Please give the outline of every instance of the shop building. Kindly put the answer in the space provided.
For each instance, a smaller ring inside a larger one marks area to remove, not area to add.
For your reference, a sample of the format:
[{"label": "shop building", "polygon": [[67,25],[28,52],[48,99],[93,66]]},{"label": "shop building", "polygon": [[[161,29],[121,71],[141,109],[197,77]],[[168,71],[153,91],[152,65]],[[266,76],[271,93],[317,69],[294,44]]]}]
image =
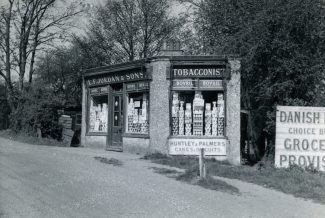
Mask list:
[{"label": "shop building", "polygon": [[84,72],[83,85],[81,145],[89,147],[99,147],[103,149],[135,153],[160,152],[172,155],[195,155],[199,153],[200,148],[205,148],[205,154],[220,159],[225,159],[234,164],[240,164],[240,61],[234,58],[214,56],[183,56],[175,52],[171,52],[147,59],[104,67],[89,69]]}]

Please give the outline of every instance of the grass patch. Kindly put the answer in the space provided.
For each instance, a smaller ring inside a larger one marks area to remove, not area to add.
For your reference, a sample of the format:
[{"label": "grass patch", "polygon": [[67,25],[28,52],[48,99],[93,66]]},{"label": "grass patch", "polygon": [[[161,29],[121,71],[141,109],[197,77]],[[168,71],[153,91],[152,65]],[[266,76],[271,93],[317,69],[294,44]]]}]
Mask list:
[{"label": "grass patch", "polygon": [[[213,159],[206,159],[207,172],[209,176],[219,176],[228,178],[241,180],[277,190],[285,193],[294,195],[294,196],[313,200],[320,203],[325,203],[325,175],[324,173],[311,170],[304,170],[297,166],[292,166],[286,169],[282,168],[281,169],[275,168],[270,164],[258,165],[258,167],[254,166],[233,166],[226,162],[220,162]],[[190,156],[170,156],[159,154],[145,155],[142,159],[150,160],[155,163],[162,164],[187,170],[188,175],[180,175],[179,180],[187,181],[191,181],[191,170],[198,169],[198,158]],[[214,182],[210,181],[201,181],[200,184],[210,186],[208,185]],[[193,172],[197,174],[197,171]]]},{"label": "grass patch", "polygon": [[225,192],[232,194],[239,194],[239,190],[236,187],[232,186],[225,182],[220,180],[215,179],[210,176],[206,176],[208,177],[204,179],[199,179],[198,175],[198,171],[196,168],[188,169],[183,172],[172,169],[164,168],[152,167],[156,173],[162,174],[167,176],[168,177],[173,178],[179,181],[185,182],[189,184],[196,185],[198,185],[202,187],[207,189]]},{"label": "grass patch", "polygon": [[123,164],[123,162],[117,159],[113,158],[107,159],[109,158],[103,157],[102,157],[97,156],[93,158],[99,161],[102,163],[109,164],[115,166],[122,166]]},{"label": "grass patch", "polygon": [[9,129],[7,130],[0,131],[0,137],[20,142],[25,143],[36,145],[40,145],[55,146],[64,147],[67,146],[63,143],[57,140],[48,138],[41,138],[30,136],[26,134],[22,133],[15,133]]}]

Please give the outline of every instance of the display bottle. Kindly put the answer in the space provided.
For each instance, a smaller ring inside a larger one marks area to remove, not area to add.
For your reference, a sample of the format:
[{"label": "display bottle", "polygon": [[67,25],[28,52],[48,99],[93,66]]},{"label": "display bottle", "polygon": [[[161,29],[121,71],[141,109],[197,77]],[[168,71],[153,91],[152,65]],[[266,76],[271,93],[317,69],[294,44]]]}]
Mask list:
[{"label": "display bottle", "polygon": [[184,102],[182,101],[180,101],[179,117],[179,135],[184,135],[184,118],[185,114],[184,109]]},{"label": "display bottle", "polygon": [[212,136],[217,136],[218,132],[217,133],[218,129],[218,115],[217,102],[215,101],[211,103],[213,104],[212,112]]},{"label": "display bottle", "polygon": [[210,103],[206,103],[205,110],[205,135],[207,136],[211,136],[211,132],[212,118],[211,104]]},{"label": "display bottle", "polygon": [[218,132],[217,130],[218,136],[224,136],[224,121],[225,123],[224,114],[224,104],[223,95],[224,94],[220,93],[218,95]]},{"label": "display bottle", "polygon": [[178,135],[179,121],[179,117],[178,119],[179,113],[179,106],[178,93],[176,92],[173,93],[172,108],[172,134],[174,135]]},{"label": "display bottle", "polygon": [[198,136],[202,136],[203,134],[203,117],[204,101],[203,97],[200,92],[196,92],[193,102],[193,135]]},{"label": "display bottle", "polygon": [[190,136],[192,131],[192,114],[191,103],[186,103],[185,118],[184,123],[185,121],[185,134],[186,136]]}]

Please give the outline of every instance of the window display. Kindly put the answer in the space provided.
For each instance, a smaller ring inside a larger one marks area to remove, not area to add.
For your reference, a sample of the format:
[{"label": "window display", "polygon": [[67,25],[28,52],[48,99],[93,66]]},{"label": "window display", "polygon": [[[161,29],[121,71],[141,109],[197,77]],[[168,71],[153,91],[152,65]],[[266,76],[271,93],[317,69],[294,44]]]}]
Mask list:
[{"label": "window display", "polygon": [[89,132],[107,132],[107,128],[108,124],[107,125],[108,119],[108,95],[100,95],[98,96],[90,96],[90,101],[89,106],[90,104],[89,111]]},{"label": "window display", "polygon": [[147,92],[144,92],[140,93],[128,93],[127,96],[127,122],[126,132],[129,133],[144,134],[148,134],[149,132],[149,117],[148,113],[149,109],[149,96]]},{"label": "window display", "polygon": [[172,125],[172,135],[184,136],[224,136],[224,104],[223,93],[219,91],[197,91],[172,91],[172,109],[171,107],[172,114],[171,127]]}]

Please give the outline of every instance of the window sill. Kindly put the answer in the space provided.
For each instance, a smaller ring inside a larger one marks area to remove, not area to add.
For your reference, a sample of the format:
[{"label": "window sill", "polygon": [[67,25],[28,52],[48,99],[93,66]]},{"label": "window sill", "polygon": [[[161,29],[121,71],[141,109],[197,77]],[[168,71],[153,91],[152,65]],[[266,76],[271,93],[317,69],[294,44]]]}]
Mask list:
[{"label": "window sill", "polygon": [[109,134],[106,132],[90,132],[86,133],[86,136],[106,136]]},{"label": "window sill", "polygon": [[167,138],[169,139],[174,139],[172,138],[179,139],[184,139],[182,138],[189,139],[227,139],[227,137],[225,136],[193,136],[179,135],[175,136],[177,135],[172,135]]},{"label": "window sill", "polygon": [[123,136],[121,137],[136,138],[145,138],[149,139],[149,137],[150,139],[149,134],[143,134],[129,133],[125,133],[121,135]]}]

